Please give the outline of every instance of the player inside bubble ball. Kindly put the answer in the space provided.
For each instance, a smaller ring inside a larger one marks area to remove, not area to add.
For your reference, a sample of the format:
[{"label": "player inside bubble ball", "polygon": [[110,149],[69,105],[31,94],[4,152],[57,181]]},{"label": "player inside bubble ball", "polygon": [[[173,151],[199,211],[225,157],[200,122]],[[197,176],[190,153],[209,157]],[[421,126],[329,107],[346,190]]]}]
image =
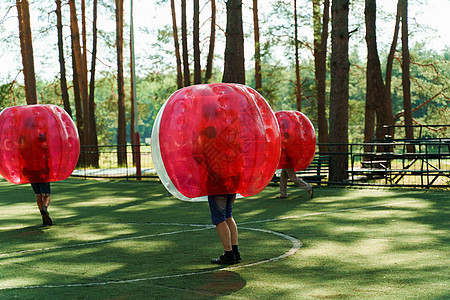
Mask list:
[{"label": "player inside bubble ball", "polygon": [[232,214],[233,205],[236,198],[236,194],[223,194],[221,195],[212,195],[208,196],[208,201],[210,209],[212,222],[215,226],[224,250],[224,254],[219,256],[220,257],[211,260],[211,263],[218,264],[234,264],[240,262],[241,258],[238,246],[238,230]]},{"label": "player inside bubble ball", "polygon": [[[313,197],[313,186],[304,181],[296,176],[295,171],[293,167],[285,168],[281,169],[280,180],[280,195],[276,196],[276,198],[288,198],[287,191],[287,183],[289,179],[302,189],[310,194],[310,199],[314,198]],[[286,162],[288,162],[288,166],[292,162],[292,158],[288,155],[286,151],[283,154]],[[289,139],[289,135],[286,131],[282,133],[285,140]]]},{"label": "player inside bubble ball", "polygon": [[[28,177],[33,190],[36,196],[37,205],[42,217],[43,225],[53,225],[53,222],[47,210],[50,203],[50,195],[51,193],[50,182],[40,182],[42,177],[47,177],[50,170],[50,165],[49,150],[47,140],[47,135],[44,133],[40,133],[38,137],[37,147],[28,148],[25,139],[22,135],[19,138],[19,148],[22,160],[23,158],[27,164],[24,164],[24,167],[22,171],[23,175]],[[34,159],[36,155],[38,155],[38,159]]]},{"label": "player inside bubble ball", "polygon": [[284,168],[286,169],[282,169],[280,177],[280,195],[276,196],[276,198],[286,198],[288,197],[287,192],[287,185],[288,179],[289,179],[302,189],[310,194],[310,199],[314,198],[313,197],[313,186],[304,181],[296,176],[294,169],[295,168]]},{"label": "player inside bubble ball", "polygon": [[[203,158],[196,163],[202,164],[207,170],[207,174],[208,200],[211,216],[212,225],[215,225],[220,240],[225,252],[217,258],[211,259],[211,263],[218,264],[234,264],[240,262],[241,258],[238,246],[238,230],[232,214],[233,205],[236,198],[236,194],[214,194],[218,190],[229,190],[239,184],[240,178],[239,168],[230,167],[231,164],[226,164],[225,169],[217,166],[216,158],[220,157],[228,159],[239,159],[240,148],[235,146],[233,142],[223,144],[224,140],[217,135],[220,135],[215,126],[208,126],[199,136],[199,149],[210,149],[210,151],[201,151],[200,156]],[[226,136],[230,136],[229,131],[237,130],[238,124],[233,122],[221,133]]]}]

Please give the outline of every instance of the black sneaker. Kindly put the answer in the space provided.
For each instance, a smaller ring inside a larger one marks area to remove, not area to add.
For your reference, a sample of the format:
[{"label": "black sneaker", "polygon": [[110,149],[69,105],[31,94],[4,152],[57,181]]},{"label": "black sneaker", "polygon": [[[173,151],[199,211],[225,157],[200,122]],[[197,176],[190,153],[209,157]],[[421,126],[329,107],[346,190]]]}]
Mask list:
[{"label": "black sneaker", "polygon": [[234,253],[235,257],[237,263],[241,262],[241,257],[239,251],[238,253]]},{"label": "black sneaker", "polygon": [[211,259],[211,263],[216,264],[236,264],[236,259],[234,255],[231,257],[226,257],[225,255],[221,255],[220,257],[215,259]]},{"label": "black sneaker", "polygon": [[49,225],[49,226],[53,225],[52,219],[50,217],[47,211],[43,209],[43,210],[40,211],[42,216],[43,221],[43,225]]}]

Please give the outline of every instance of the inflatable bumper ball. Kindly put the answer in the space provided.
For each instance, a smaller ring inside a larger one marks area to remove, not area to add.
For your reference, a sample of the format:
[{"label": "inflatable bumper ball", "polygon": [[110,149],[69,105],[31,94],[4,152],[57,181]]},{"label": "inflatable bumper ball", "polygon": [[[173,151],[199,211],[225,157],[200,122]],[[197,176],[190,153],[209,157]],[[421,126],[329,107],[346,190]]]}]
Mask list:
[{"label": "inflatable bumper ball", "polygon": [[0,174],[8,181],[15,184],[50,182],[64,180],[73,172],[78,160],[80,149],[79,137],[74,123],[68,114],[61,107],[54,105],[26,105],[9,107],[0,112]]},{"label": "inflatable bumper ball", "polygon": [[306,169],[311,163],[314,158],[316,147],[316,137],[313,125],[306,115],[298,111],[279,111],[275,113],[280,129],[282,142],[280,147],[282,147],[280,160],[278,165],[278,169],[292,168],[296,171],[300,171]]},{"label": "inflatable bumper ball", "polygon": [[278,164],[281,148],[280,133],[274,113],[261,95],[249,87],[238,84],[216,83],[190,86],[179,90],[172,94],[160,110],[154,124],[152,134],[152,156],[156,171],[164,185],[175,197],[187,201],[199,201],[203,196],[235,193],[244,196],[255,195],[265,188],[272,178]]}]

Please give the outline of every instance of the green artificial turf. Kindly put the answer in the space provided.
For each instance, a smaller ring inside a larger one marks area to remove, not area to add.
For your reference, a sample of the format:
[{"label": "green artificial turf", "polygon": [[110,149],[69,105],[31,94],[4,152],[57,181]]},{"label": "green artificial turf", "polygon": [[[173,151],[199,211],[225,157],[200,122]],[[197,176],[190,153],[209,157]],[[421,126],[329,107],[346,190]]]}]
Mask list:
[{"label": "green artificial turf", "polygon": [[448,299],[450,295],[449,264],[448,207],[450,195],[448,190],[375,189],[358,189],[315,187],[315,199],[309,200],[308,194],[291,185],[288,190],[290,197],[286,199],[274,199],[278,191],[276,186],[270,186],[256,196],[236,200],[233,214],[238,225],[242,262],[229,268],[210,264],[208,260],[221,254],[222,250],[216,231],[210,224],[208,204],[183,202],[169,195],[162,185],[156,182],[69,180],[52,184],[52,200],[49,210],[55,226],[44,227],[35,203],[35,198],[30,185],[12,185],[0,179],[0,299],[210,299],[214,298],[247,299]]}]

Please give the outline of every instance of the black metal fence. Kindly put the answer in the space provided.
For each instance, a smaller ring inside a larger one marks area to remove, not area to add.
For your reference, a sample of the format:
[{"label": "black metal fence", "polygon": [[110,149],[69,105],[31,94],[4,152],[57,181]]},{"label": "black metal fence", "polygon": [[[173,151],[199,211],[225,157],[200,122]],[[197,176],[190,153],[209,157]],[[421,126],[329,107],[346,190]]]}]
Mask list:
[{"label": "black metal fence", "polygon": [[373,143],[357,144],[353,144],[349,145],[349,154],[350,166],[348,171],[349,179],[349,183],[353,185],[372,185],[395,186],[422,187],[450,187],[450,139],[420,139]]},{"label": "black metal fence", "polygon": [[[88,146],[81,146],[79,165],[72,174],[73,177],[90,178],[108,178],[135,179],[158,178],[154,168],[151,156],[151,149],[150,145],[144,144],[139,145],[128,145],[124,147],[117,147],[117,145],[104,145],[96,147]],[[93,154],[97,154],[99,158],[98,161],[98,166],[89,166],[87,158]],[[119,149],[125,149],[127,159],[124,164],[119,165],[118,154]],[[140,159],[138,164],[136,158]],[[98,153],[92,153],[96,151]]]},{"label": "black metal fence", "polygon": [[[320,174],[324,174],[320,180],[320,184],[391,186],[420,187],[450,187],[450,139],[439,138],[432,139],[401,140],[386,142],[351,144],[339,145],[339,152],[331,151],[337,144],[328,144],[330,151],[326,155],[330,157],[337,155],[348,155],[347,181],[333,182],[329,179],[329,165],[324,164]],[[71,176],[85,178],[101,178],[137,180],[149,180],[158,178],[152,161],[150,145],[143,144],[138,147],[129,145],[125,147],[127,155],[126,164],[118,165],[117,145],[98,146],[99,167],[88,167],[82,159],[92,153],[92,146],[81,147],[80,162],[81,167],[76,168]],[[415,152],[410,154],[407,150],[410,145],[415,147]],[[341,148],[348,149],[348,152],[343,152]],[[317,152],[317,156],[325,154]],[[139,163],[136,163],[136,158],[139,158]]]}]

